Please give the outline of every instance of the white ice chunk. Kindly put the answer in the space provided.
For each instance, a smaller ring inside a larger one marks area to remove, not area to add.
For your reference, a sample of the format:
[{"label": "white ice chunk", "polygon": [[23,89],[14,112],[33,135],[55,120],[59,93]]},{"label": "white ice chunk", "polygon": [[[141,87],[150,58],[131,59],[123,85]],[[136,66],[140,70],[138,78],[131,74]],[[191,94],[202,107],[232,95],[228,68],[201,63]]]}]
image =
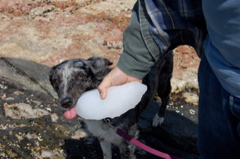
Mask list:
[{"label": "white ice chunk", "polygon": [[139,103],[143,95],[146,91],[147,90],[147,86],[141,83],[137,82],[132,82],[119,86],[113,86],[109,88],[108,89],[108,93],[106,99],[102,100],[97,89],[85,92],[79,99],[76,106],[76,113],[80,116],[85,119],[94,120],[98,120],[103,119],[108,117],[113,118],[119,116],[124,113],[133,108]]}]

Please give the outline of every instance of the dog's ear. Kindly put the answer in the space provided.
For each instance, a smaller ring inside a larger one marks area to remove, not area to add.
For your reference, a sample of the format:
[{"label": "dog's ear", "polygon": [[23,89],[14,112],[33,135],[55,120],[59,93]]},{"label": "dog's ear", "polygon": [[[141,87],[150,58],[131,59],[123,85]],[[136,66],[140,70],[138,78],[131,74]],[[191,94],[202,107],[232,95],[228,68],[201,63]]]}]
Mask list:
[{"label": "dog's ear", "polygon": [[54,67],[53,66],[49,72],[49,80],[52,85],[53,85],[53,77],[55,70],[57,66]]},{"label": "dog's ear", "polygon": [[91,71],[92,71],[92,73],[95,77],[97,76],[101,78],[102,78],[108,73],[110,69],[109,70],[108,66],[112,65],[112,61],[111,63],[108,59],[100,57],[92,57],[87,60],[89,62]]},{"label": "dog's ear", "polygon": [[113,64],[113,63],[109,61],[109,60],[105,58],[99,57],[94,56],[94,57],[89,58],[88,61],[92,62],[92,66],[95,67],[100,67],[109,66]]},{"label": "dog's ear", "polygon": [[100,69],[103,69],[111,65],[112,65],[112,61],[111,63],[108,59],[100,57],[92,57],[87,60],[88,61],[89,61],[91,69],[93,70],[91,71],[96,71]]}]

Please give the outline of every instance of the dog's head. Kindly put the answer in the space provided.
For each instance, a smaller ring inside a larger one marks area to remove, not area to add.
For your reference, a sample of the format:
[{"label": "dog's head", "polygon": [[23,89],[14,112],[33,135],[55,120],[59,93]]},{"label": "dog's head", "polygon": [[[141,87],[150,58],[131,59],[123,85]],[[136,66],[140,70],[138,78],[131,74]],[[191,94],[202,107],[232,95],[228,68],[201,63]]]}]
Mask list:
[{"label": "dog's head", "polygon": [[78,99],[84,92],[93,89],[97,88],[97,87],[106,75],[110,70],[109,66],[112,64],[110,61],[104,58],[98,57],[93,57],[86,60],[82,59],[74,59],[66,61],[63,62],[58,65],[53,67],[50,72],[49,79],[54,89],[57,93],[59,98],[60,103],[63,108],[70,109],[75,106]]}]

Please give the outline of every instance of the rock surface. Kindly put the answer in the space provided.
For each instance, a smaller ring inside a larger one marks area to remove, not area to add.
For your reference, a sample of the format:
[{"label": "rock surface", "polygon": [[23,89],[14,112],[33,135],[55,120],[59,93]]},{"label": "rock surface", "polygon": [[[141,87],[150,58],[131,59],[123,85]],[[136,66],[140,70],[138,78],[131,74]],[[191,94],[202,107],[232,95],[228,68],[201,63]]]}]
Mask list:
[{"label": "rock surface", "polygon": [[[0,0],[1,4],[0,9],[0,100],[0,158],[87,158],[91,159],[96,158],[101,158],[101,151],[98,142],[86,131],[85,127],[80,118],[69,120],[64,119],[61,109],[59,109],[56,95],[49,83],[48,78],[48,72],[50,67],[64,60],[74,58],[87,58],[95,55],[105,57],[116,63],[122,50],[122,33],[124,29],[128,24],[134,0],[122,1],[124,0],[73,0],[69,1],[63,0],[53,0],[49,1],[39,0]],[[140,134],[140,140],[157,149],[166,152],[189,159],[198,158],[198,154],[196,145],[197,137],[197,96],[198,90],[196,74],[199,60],[193,49],[187,46],[180,46],[174,50],[174,70],[172,82],[172,97],[166,113],[164,124],[158,128],[151,128],[152,115],[157,109],[157,102],[154,101],[149,109],[144,112],[139,123],[144,131]],[[138,158],[157,158],[141,150],[137,150],[137,154]],[[119,158],[119,152],[114,148],[114,158]]]}]

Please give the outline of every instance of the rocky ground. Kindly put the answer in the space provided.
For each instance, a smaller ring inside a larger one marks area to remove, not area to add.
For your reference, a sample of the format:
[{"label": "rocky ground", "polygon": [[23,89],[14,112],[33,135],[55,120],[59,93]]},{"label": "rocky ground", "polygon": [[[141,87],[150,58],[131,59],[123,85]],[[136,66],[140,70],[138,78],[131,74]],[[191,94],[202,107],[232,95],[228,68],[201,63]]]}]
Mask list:
[{"label": "rocky ground", "polygon": [[[58,107],[57,98],[48,81],[48,72],[51,66],[55,65],[64,60],[75,58],[87,58],[95,55],[105,57],[116,63],[122,50],[122,33],[129,21],[134,0],[53,0],[49,1],[41,0],[0,0],[1,4],[0,9],[0,125],[0,158],[85,158],[90,159],[97,158],[101,158],[101,152],[98,142],[86,131],[85,127],[80,118],[69,120],[64,119],[61,111]],[[197,95],[198,91],[196,74],[199,60],[193,49],[187,46],[180,46],[174,50],[174,70],[172,82],[172,100],[168,107],[164,124],[158,128],[151,128],[150,123],[152,119],[152,114],[156,111],[157,103],[153,102],[150,108],[143,113],[140,124],[144,130],[152,130],[142,132],[139,139],[151,146],[163,151],[186,158],[198,158],[198,154],[196,145],[197,137]],[[138,158],[156,158],[141,150],[137,150],[137,154]],[[114,158],[119,158],[119,152],[114,148]]]}]

